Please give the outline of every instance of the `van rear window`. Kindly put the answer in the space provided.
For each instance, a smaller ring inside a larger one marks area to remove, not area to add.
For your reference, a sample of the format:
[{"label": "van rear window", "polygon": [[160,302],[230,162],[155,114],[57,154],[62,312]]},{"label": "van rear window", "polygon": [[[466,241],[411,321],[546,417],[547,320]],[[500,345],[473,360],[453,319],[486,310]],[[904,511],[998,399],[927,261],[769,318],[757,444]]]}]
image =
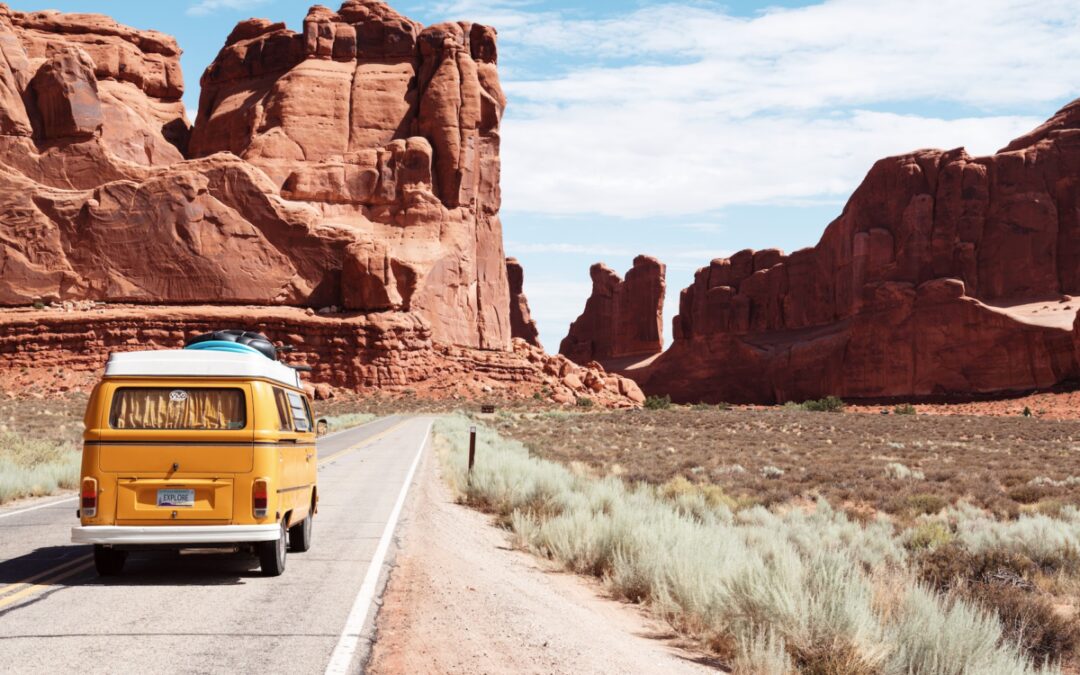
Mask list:
[{"label": "van rear window", "polygon": [[246,428],[246,410],[244,393],[241,389],[227,388],[206,388],[125,387],[115,390],[110,413],[110,427],[117,429],[206,430],[233,430]]}]

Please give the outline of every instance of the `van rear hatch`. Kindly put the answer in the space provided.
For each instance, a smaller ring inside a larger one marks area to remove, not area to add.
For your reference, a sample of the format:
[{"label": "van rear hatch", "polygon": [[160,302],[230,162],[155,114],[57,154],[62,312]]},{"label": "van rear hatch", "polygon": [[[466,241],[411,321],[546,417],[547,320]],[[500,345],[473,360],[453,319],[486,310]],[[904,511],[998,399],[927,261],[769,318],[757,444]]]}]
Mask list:
[{"label": "van rear hatch", "polygon": [[118,525],[127,521],[226,521],[232,519],[233,491],[233,479],[158,479],[122,478],[118,481],[117,490],[116,517]]},{"label": "van rear hatch", "polygon": [[117,385],[111,392],[108,422],[97,442],[99,469],[117,476],[116,507],[116,524],[191,521],[228,521],[233,518],[233,474],[251,473],[254,459],[253,430],[249,387],[241,384],[217,386],[179,382],[170,386]]}]

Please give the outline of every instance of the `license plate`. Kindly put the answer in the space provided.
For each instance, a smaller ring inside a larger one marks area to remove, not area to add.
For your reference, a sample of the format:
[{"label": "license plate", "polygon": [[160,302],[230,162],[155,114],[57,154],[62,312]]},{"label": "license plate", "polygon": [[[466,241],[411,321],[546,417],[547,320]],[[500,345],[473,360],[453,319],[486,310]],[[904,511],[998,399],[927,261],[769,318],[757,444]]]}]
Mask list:
[{"label": "license plate", "polygon": [[195,498],[195,489],[159,489],[157,492],[157,507],[193,507]]}]

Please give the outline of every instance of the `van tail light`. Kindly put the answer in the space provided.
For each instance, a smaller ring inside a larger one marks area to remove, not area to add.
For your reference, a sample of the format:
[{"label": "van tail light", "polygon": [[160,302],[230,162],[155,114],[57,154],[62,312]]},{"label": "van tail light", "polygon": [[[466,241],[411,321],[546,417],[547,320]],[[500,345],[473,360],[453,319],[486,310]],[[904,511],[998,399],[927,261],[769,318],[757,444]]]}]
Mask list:
[{"label": "van tail light", "polygon": [[81,487],[81,516],[91,518],[96,516],[98,504],[98,483],[96,479],[88,477],[82,480]]},{"label": "van tail light", "polygon": [[268,480],[264,478],[259,478],[254,481],[253,488],[253,515],[257,518],[262,518],[266,517],[268,510],[268,497],[269,491]]}]

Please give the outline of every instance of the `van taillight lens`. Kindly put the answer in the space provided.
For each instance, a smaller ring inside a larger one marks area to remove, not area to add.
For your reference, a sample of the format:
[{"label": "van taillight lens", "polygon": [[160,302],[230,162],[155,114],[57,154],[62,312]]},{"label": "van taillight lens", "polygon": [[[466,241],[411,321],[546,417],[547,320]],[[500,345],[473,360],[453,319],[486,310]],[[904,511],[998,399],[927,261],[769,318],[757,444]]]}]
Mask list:
[{"label": "van taillight lens", "polygon": [[268,500],[269,488],[267,479],[260,478],[255,480],[253,486],[253,513],[256,518],[262,518],[266,517],[268,510]]},{"label": "van taillight lens", "polygon": [[98,502],[98,484],[96,479],[87,477],[83,479],[81,485],[81,516],[88,518],[96,517]]}]

